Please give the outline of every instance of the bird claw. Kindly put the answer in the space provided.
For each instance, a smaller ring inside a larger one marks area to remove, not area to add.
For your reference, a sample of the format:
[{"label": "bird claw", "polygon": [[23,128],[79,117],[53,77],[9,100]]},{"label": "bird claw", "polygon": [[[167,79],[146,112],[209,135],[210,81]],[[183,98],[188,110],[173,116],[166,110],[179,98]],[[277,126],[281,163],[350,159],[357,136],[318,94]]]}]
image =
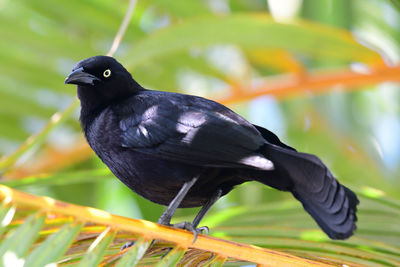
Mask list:
[{"label": "bird claw", "polygon": [[131,241],[132,242],[128,242],[123,245],[120,250],[121,251],[122,251],[134,245],[135,242]]},{"label": "bird claw", "polygon": [[181,229],[190,231],[194,234],[194,238],[192,244],[194,244],[197,239],[198,234],[204,234],[208,235],[209,233],[209,229],[207,226],[197,227],[199,228],[194,227],[192,223],[188,222],[184,222],[172,225],[173,227]]}]

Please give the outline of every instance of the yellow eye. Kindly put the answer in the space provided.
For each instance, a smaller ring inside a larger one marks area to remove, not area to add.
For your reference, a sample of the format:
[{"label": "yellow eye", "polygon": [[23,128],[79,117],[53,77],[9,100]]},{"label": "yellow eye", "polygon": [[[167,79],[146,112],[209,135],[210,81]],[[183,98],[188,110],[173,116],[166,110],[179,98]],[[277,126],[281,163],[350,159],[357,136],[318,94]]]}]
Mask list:
[{"label": "yellow eye", "polygon": [[110,77],[111,75],[111,70],[109,69],[107,69],[103,72],[103,76],[106,78]]}]

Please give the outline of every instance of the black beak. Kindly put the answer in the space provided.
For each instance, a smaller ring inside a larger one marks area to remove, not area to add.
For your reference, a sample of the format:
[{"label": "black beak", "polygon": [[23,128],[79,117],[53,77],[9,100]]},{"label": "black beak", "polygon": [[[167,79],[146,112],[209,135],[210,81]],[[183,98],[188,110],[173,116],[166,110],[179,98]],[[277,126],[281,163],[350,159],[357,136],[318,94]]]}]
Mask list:
[{"label": "black beak", "polygon": [[94,85],[94,81],[100,81],[100,79],[95,76],[84,71],[83,67],[80,67],[69,74],[65,80],[65,84],[69,84],[86,85]]}]

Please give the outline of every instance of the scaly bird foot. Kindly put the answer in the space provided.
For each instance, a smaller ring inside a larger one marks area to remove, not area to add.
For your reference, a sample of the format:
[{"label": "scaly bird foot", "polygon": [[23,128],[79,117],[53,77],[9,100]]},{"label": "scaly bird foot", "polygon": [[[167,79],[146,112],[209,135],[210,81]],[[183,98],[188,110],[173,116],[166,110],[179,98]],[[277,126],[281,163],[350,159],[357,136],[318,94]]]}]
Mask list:
[{"label": "scaly bird foot", "polygon": [[120,251],[122,251],[134,245],[135,242],[133,241],[125,243],[121,248]]},{"label": "scaly bird foot", "polygon": [[209,233],[209,229],[207,226],[197,227],[199,228],[194,227],[192,223],[188,222],[183,222],[181,223],[173,224],[172,227],[190,231],[194,234],[194,239],[192,243],[196,243],[195,242],[197,239],[198,234],[203,234],[203,231],[207,236]]}]

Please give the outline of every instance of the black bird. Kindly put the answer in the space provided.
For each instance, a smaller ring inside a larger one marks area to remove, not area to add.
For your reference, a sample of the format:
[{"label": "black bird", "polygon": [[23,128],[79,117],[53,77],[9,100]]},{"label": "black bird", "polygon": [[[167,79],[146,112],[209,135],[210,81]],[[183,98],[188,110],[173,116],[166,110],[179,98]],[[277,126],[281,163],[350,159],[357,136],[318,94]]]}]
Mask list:
[{"label": "black bird", "polygon": [[282,143],[277,136],[268,130],[252,124],[225,106],[202,97],[166,92],[148,90],[139,85],[125,68],[112,57],[96,56],[81,61],[74,67],[72,73],[66,78],[65,83],[77,85],[77,91],[81,104],[80,122],[88,143],[99,157],[124,184],[143,197],[161,205],[169,205],[159,220],[160,224],[169,225],[176,208],[203,206],[201,210],[192,223],[183,223],[174,226],[200,233],[204,228],[197,228],[200,221],[213,204],[235,186],[248,181],[256,181],[277,189],[291,192],[329,237],[333,239],[345,239],[351,236],[356,228],[356,212],[359,201],[353,192],[338,182],[327,167],[314,155],[298,152],[293,148]]}]

